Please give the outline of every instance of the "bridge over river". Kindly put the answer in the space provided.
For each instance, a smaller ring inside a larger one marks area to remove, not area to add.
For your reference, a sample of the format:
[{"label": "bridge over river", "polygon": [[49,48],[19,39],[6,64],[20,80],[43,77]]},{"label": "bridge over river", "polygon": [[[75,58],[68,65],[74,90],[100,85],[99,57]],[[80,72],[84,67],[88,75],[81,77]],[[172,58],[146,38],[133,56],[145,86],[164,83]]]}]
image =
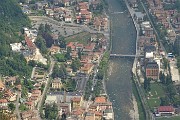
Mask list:
[{"label": "bridge over river", "polygon": [[111,58],[116,57],[120,57],[118,58],[123,57],[143,57],[145,55],[135,55],[123,54],[110,54],[110,55]]}]

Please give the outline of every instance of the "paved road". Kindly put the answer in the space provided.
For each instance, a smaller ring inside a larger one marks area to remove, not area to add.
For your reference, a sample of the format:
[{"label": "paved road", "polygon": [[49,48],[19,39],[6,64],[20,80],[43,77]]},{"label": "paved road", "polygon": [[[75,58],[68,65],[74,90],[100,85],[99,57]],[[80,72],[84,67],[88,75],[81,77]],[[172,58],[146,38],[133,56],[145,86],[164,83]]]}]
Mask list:
[{"label": "paved road", "polygon": [[34,76],[34,75],[36,67],[33,67],[33,69],[31,75],[31,80]]},{"label": "paved road", "polygon": [[19,100],[21,95],[19,91],[17,93],[17,99],[15,104],[16,108],[15,107],[15,112],[18,118],[17,120],[21,120],[19,108]]},{"label": "paved road", "polygon": [[83,92],[85,91],[86,84],[89,78],[88,76],[85,75],[77,77],[78,81],[77,79],[76,91]]},{"label": "paved road", "polygon": [[158,42],[160,43],[160,47],[165,53],[166,56],[167,54],[167,53],[162,43],[161,42],[159,35],[155,27],[149,14],[150,14],[146,7],[142,1],[143,0],[140,0],[142,7],[143,5],[143,9],[144,9],[147,16],[150,22],[157,37]]},{"label": "paved road", "polygon": [[40,115],[40,111],[39,111],[42,105],[42,103],[45,101],[43,101],[45,97],[48,87],[48,86],[50,83],[50,76],[52,73],[54,66],[55,62],[51,57],[50,60],[51,62],[49,72],[48,76],[49,76],[47,79],[47,81],[44,89],[40,99],[38,103],[37,109],[38,111],[38,117],[37,115],[38,119],[39,120],[41,120]]}]

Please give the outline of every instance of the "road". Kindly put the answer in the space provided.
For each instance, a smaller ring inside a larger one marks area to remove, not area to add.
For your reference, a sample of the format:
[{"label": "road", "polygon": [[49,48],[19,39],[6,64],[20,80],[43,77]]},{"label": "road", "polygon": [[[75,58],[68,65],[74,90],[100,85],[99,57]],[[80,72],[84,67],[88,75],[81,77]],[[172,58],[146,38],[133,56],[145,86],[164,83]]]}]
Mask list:
[{"label": "road", "polygon": [[161,42],[159,35],[155,27],[149,14],[149,12],[142,1],[143,0],[140,0],[142,7],[143,5],[143,9],[144,9],[147,16],[150,22],[157,37],[157,39],[160,45],[159,45],[161,49],[165,52],[165,55],[167,55],[167,53],[162,43]]},{"label": "road", "polygon": [[[79,29],[78,28],[82,30],[78,30],[76,31],[74,28],[75,33],[83,31],[86,31],[92,33],[96,33],[107,34],[108,32],[109,31],[103,32],[105,31],[97,31],[93,29],[88,27],[89,26],[76,24],[74,23],[70,23],[60,22],[48,17],[44,16],[29,16],[30,19],[34,21],[39,21],[43,22],[41,21],[52,23],[50,24],[54,24],[53,28],[59,26],[58,29],[60,26],[62,30],[63,27],[72,27],[70,28],[75,27],[77,29]],[[68,31],[68,28],[67,29]],[[62,35],[62,32],[61,33]]]},{"label": "road", "polygon": [[83,92],[85,91],[86,84],[89,78],[89,76],[85,75],[77,75],[77,80],[76,91]]},{"label": "road", "polygon": [[19,91],[17,93],[17,99],[15,104],[16,108],[15,107],[15,112],[18,118],[17,120],[21,120],[19,108],[19,100],[21,95]]},{"label": "road", "polygon": [[33,69],[31,75],[31,79],[33,79],[36,67],[33,67]]},{"label": "road", "polygon": [[37,109],[38,111],[37,116],[38,114],[37,118],[38,116],[38,120],[41,120],[40,115],[40,109],[42,105],[42,104],[44,101],[45,96],[48,88],[49,83],[50,85],[50,79],[51,81],[50,77],[52,73],[54,66],[55,62],[51,57],[50,59],[51,63],[50,64],[49,72],[48,76],[49,76],[47,79],[47,81],[42,94],[40,99],[38,103]]}]

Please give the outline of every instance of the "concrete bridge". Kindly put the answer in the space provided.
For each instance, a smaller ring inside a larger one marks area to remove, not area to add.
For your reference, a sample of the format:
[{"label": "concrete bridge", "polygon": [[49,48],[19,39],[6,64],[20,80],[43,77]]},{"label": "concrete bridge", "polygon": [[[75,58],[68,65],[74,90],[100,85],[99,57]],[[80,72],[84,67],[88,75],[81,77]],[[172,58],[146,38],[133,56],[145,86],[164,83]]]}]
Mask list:
[{"label": "concrete bridge", "polygon": [[134,55],[122,54],[110,54],[110,57],[143,57],[143,55]]}]

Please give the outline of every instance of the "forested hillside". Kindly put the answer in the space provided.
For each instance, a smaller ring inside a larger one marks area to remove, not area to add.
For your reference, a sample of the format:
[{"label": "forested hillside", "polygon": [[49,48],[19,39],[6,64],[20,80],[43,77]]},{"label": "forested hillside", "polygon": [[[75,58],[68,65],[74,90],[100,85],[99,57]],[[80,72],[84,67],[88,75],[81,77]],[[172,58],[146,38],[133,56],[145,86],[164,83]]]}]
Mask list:
[{"label": "forested hillside", "polygon": [[19,75],[26,76],[31,73],[31,69],[27,64],[25,60],[21,54],[14,53],[12,52],[10,47],[10,43],[18,42],[23,40],[23,36],[20,33],[21,28],[25,26],[30,26],[30,21],[27,16],[23,14],[16,0],[0,0],[0,75],[11,75],[11,76],[19,74]]}]

